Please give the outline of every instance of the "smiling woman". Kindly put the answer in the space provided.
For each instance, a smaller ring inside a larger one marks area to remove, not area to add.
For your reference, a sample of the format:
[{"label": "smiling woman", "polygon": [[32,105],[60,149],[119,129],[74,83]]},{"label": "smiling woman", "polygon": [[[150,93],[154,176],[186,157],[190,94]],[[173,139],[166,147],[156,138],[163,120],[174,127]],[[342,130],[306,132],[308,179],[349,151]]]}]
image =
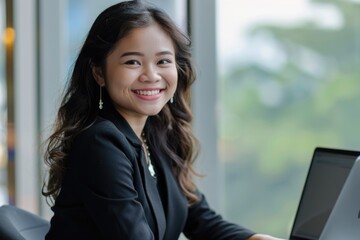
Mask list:
[{"label": "smiling woman", "polygon": [[126,239],[141,240],[146,239],[171,240],[178,239],[182,232],[190,239],[228,240],[233,239],[269,240],[275,238],[258,234],[244,227],[226,221],[209,207],[205,197],[195,185],[193,165],[197,152],[197,143],[191,128],[192,114],[190,108],[190,87],[195,78],[191,55],[189,38],[181,32],[171,19],[161,10],[138,1],[125,1],[107,8],[97,18],[91,28],[78,56],[57,116],[54,132],[49,138],[45,159],[50,168],[48,181],[43,190],[43,194],[53,200],[51,227],[45,239]]}]

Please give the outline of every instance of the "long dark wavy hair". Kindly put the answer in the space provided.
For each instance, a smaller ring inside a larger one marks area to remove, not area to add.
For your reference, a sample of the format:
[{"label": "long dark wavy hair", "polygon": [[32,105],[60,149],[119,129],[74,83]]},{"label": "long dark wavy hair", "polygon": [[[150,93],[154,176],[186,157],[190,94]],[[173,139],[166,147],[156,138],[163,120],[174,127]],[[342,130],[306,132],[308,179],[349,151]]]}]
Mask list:
[{"label": "long dark wavy hair", "polygon": [[155,22],[171,37],[175,47],[175,55],[178,74],[178,82],[173,104],[166,104],[159,114],[149,117],[145,127],[150,145],[159,146],[172,160],[173,171],[177,178],[181,189],[187,198],[189,205],[199,200],[195,193],[195,187],[192,176],[196,175],[193,169],[193,163],[196,157],[198,149],[198,143],[192,132],[191,124],[192,116],[190,105],[190,87],[195,79],[195,72],[192,64],[189,38],[181,32],[167,14],[157,8],[138,1],[125,1],[112,6],[102,12],[97,18],[93,24],[75,62],[74,68],[63,97],[56,119],[53,133],[48,139],[44,159],[49,168],[49,172],[47,180],[43,186],[42,194],[48,198],[53,204],[60,191],[64,174],[66,170],[66,162],[74,141],[78,134],[90,127],[95,121],[99,112],[98,106],[99,92],[99,87],[94,78],[92,72],[92,66],[100,67],[105,73],[105,60],[115,47],[116,43],[134,29],[148,26]]}]

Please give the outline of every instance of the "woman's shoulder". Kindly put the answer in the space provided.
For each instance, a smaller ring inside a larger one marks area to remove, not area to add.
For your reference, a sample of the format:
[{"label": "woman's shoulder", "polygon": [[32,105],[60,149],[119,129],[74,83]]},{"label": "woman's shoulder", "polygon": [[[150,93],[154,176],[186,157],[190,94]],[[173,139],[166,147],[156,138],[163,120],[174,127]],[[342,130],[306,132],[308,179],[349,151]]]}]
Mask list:
[{"label": "woman's shoulder", "polygon": [[117,152],[121,152],[129,157],[133,157],[136,156],[136,152],[134,144],[127,138],[126,134],[119,129],[113,122],[109,120],[104,118],[98,117],[94,123],[89,127],[77,136],[73,145],[73,153],[83,153],[84,149],[86,149],[87,154],[103,153],[115,151]]},{"label": "woman's shoulder", "polygon": [[90,142],[94,140],[110,141],[116,139],[119,141],[126,141],[126,138],[124,134],[117,128],[113,122],[107,119],[100,117],[98,117],[92,125],[87,128],[77,137],[77,141],[81,141]]},{"label": "woman's shoulder", "polygon": [[101,131],[112,130],[116,129],[116,128],[115,124],[111,121],[107,119],[100,116],[98,116],[95,121],[87,130],[90,131]]}]

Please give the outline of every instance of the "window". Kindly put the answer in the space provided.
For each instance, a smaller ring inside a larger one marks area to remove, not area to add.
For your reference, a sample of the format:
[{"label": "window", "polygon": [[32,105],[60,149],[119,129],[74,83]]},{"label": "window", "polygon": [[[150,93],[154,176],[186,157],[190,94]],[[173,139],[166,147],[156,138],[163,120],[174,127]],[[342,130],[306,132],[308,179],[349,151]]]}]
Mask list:
[{"label": "window", "polygon": [[225,212],[226,218],[259,231],[287,238],[296,210],[313,150],[317,146],[351,149],[359,149],[359,134],[358,120],[360,105],[359,83],[360,45],[360,1],[336,1],[326,0],[322,1],[300,0],[293,1],[279,0],[268,1],[264,0],[218,0],[218,30],[217,34],[220,78],[219,83],[220,109],[219,144],[220,158],[225,170]]}]

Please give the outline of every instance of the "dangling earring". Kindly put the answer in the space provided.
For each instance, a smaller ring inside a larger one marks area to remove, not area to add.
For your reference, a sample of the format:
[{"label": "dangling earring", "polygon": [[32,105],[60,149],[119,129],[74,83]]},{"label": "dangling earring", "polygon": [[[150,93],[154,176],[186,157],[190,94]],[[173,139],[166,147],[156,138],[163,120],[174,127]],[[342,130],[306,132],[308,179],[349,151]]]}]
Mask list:
[{"label": "dangling earring", "polygon": [[102,93],[102,86],[100,86],[100,95],[99,104],[99,108],[100,110],[103,109]]},{"label": "dangling earring", "polygon": [[171,97],[170,101],[171,105],[174,101],[174,97]]}]

